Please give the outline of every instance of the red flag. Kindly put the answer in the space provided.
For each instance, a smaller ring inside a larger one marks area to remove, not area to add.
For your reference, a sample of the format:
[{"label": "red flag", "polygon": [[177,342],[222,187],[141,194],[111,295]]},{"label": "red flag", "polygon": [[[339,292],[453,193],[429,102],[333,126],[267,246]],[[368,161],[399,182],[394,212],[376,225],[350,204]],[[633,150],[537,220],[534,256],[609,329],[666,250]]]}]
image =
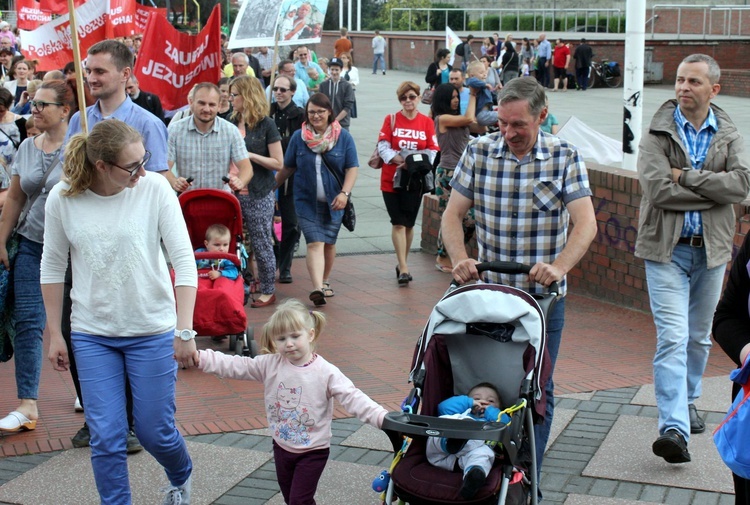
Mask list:
[{"label": "red flag", "polygon": [[40,3],[34,0],[16,0],[17,22],[17,28],[24,30],[34,30],[43,24],[51,21],[51,13],[43,11],[40,6]]},{"label": "red flag", "polygon": [[130,36],[134,34],[136,29],[135,24],[136,3],[135,0],[110,0],[109,21],[107,25],[106,38],[112,38]]},{"label": "red flag", "polygon": [[[62,69],[68,62],[73,61],[72,42],[70,31],[69,16],[66,14],[32,31],[21,31],[21,50],[26,58],[38,60],[37,70],[45,70]],[[108,0],[89,0],[76,9],[77,28],[80,52],[85,55],[88,49],[94,44],[105,39],[105,32],[108,15]]]},{"label": "red flag", "polygon": [[221,68],[220,37],[220,5],[214,7],[205,27],[198,35],[194,36],[181,32],[172,27],[166,18],[161,16],[150,16],[135,66],[134,74],[138,79],[142,88],[160,96],[164,110],[174,110],[187,104],[187,94],[194,84],[205,82],[216,82]]},{"label": "red flag", "polygon": [[[51,13],[61,15],[68,14],[68,7],[67,0],[40,0],[40,9]],[[74,5],[76,9],[87,1],[85,0],[74,0]]]},{"label": "red flag", "polygon": [[167,19],[167,8],[158,8],[146,6],[136,3],[135,6],[135,28],[137,33],[141,33],[145,32],[149,15],[153,14],[162,16]]}]

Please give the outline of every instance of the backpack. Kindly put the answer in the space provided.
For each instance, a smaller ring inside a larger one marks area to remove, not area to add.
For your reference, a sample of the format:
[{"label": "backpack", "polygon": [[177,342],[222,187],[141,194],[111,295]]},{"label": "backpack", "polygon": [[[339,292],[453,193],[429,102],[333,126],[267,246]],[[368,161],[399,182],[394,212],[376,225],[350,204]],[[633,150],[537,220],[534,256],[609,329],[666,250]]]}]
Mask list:
[{"label": "backpack", "polygon": [[461,56],[463,59],[465,56],[465,44],[466,43],[462,42],[456,47],[455,51],[455,55]]}]

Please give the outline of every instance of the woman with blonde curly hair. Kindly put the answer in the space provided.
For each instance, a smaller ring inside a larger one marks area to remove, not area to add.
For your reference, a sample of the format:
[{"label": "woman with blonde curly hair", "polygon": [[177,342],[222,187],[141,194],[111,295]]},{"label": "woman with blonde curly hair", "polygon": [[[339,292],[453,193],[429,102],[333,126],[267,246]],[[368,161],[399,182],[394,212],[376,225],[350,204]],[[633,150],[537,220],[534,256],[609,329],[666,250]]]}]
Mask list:
[{"label": "woman with blonde curly hair", "polygon": [[243,215],[257,263],[261,295],[250,306],[254,308],[263,307],[275,303],[276,299],[274,282],[276,267],[273,249],[272,226],[274,211],[274,172],[283,169],[283,155],[280,135],[273,119],[269,117],[269,105],[260,82],[256,77],[240,76],[231,81],[229,97],[234,110],[232,120],[238,127],[243,135],[253,169],[253,177],[247,187],[247,194],[240,194],[239,198]]}]

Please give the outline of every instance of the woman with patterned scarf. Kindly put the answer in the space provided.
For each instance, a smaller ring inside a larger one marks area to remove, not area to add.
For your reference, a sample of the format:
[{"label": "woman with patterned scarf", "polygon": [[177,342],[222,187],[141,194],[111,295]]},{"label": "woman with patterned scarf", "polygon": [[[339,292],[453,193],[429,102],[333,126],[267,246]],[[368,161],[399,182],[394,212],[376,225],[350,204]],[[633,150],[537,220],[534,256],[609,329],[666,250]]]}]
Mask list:
[{"label": "woman with patterned scarf", "polygon": [[354,141],[349,132],[343,130],[335,118],[330,100],[323,93],[314,93],[306,104],[305,119],[300,130],[293,134],[284,157],[284,168],[275,175],[277,188],[294,172],[294,200],[300,228],[307,244],[306,262],[313,289],[309,297],[315,306],[325,305],[327,297],[335,295],[329,281],[336,253],[336,241],[342,222],[345,207],[350,196],[358,174],[358,157]]}]

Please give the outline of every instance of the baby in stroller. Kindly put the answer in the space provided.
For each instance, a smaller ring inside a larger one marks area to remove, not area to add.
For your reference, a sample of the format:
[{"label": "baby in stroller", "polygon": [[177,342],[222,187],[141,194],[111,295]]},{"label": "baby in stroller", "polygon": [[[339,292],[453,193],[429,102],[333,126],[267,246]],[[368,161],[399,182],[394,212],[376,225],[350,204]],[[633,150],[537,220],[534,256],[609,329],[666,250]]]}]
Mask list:
[{"label": "baby in stroller", "polygon": [[[227,259],[217,259],[213,260],[205,259],[200,259],[196,261],[197,270],[209,270],[206,272],[199,272],[199,289],[231,289],[230,287],[239,275],[239,271],[236,265],[231,261]],[[221,224],[212,224],[206,231],[204,243],[205,247],[199,248],[194,252],[215,252],[228,253],[231,240],[231,233],[228,227]]]},{"label": "baby in stroller", "polygon": [[[437,467],[453,471],[456,465],[463,471],[463,484],[459,492],[460,496],[465,499],[471,499],[484,484],[495,460],[494,450],[482,440],[466,440],[441,437],[429,437],[425,454],[429,463]],[[472,387],[467,395],[458,395],[442,401],[438,406],[438,415],[441,417],[459,419],[470,419],[493,422],[500,421],[506,424],[510,423],[510,417],[500,411],[500,394],[495,386],[487,382],[482,382]]]}]

